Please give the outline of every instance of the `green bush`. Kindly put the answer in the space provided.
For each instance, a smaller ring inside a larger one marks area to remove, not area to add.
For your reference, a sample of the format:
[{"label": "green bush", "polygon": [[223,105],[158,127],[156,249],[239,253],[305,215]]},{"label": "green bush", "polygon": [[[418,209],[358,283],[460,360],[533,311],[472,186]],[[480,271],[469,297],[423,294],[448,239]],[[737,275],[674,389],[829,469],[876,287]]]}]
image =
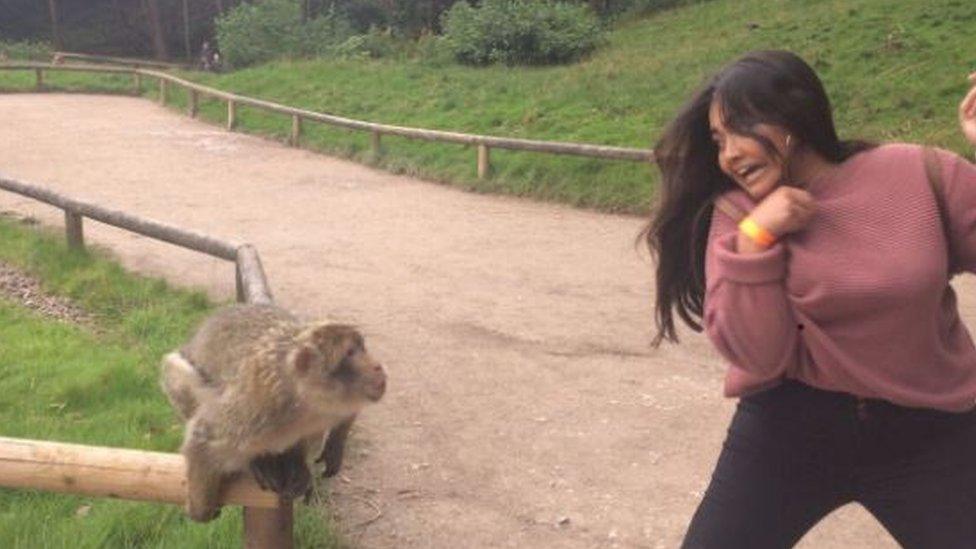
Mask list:
[{"label": "green bush", "polygon": [[402,48],[400,42],[392,36],[391,32],[373,29],[365,33],[354,35],[332,48],[331,54],[340,58],[374,58],[389,57]]},{"label": "green bush", "polygon": [[351,27],[347,21],[335,12],[324,13],[302,24],[299,3],[289,0],[266,0],[259,3],[238,5],[216,21],[218,42],[225,63],[234,69],[281,58],[296,58],[328,55],[334,47],[348,39],[352,34]]},{"label": "green bush", "polygon": [[540,65],[572,62],[593,51],[603,40],[602,28],[596,16],[584,5],[548,1],[514,0],[485,0],[476,8],[465,2],[458,2],[446,13],[443,22],[444,36],[457,61],[473,65],[485,65],[498,62],[510,65]]},{"label": "green bush", "polygon": [[25,41],[19,42],[8,42],[0,41],[0,61],[5,60],[34,61],[51,61],[53,51],[50,45],[46,43]]}]

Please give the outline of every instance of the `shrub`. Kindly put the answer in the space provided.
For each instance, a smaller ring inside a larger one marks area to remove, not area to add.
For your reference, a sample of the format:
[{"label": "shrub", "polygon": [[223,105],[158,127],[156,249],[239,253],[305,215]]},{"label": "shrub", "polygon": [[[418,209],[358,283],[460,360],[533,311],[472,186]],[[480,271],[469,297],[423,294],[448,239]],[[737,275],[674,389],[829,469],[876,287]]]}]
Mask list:
[{"label": "shrub", "polygon": [[445,15],[443,23],[445,39],[456,60],[464,64],[483,65],[494,63],[540,65],[572,62],[593,51],[602,41],[602,29],[596,16],[584,5],[547,1],[503,0],[485,0],[476,8],[465,2],[457,2]]},{"label": "shrub", "polygon": [[416,59],[429,66],[434,67],[444,67],[454,63],[454,55],[452,50],[443,36],[436,35],[429,33],[423,33],[416,40],[407,43],[406,52],[410,58]]},{"label": "shrub", "polygon": [[312,19],[303,25],[299,24],[298,29],[300,42],[297,52],[291,56],[303,57],[328,55],[335,46],[343,42],[353,35],[353,30],[347,20],[336,12],[328,12]]},{"label": "shrub", "polygon": [[278,58],[306,57],[327,54],[332,48],[346,40],[352,33],[349,23],[335,12],[324,13],[303,24],[301,20],[300,5],[292,0],[266,0],[255,4],[241,3],[216,21],[218,43],[225,63],[233,67],[238,68]]},{"label": "shrub", "polygon": [[382,31],[375,28],[365,33],[352,36],[334,47],[331,52],[334,56],[342,58],[355,58],[359,57],[378,58],[390,56],[402,47],[389,31]]}]

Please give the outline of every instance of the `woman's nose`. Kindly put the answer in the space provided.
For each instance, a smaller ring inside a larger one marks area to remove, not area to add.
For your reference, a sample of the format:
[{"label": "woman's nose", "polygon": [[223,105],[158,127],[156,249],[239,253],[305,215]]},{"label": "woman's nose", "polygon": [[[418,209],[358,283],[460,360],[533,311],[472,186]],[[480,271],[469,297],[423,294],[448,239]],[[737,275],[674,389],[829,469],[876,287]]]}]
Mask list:
[{"label": "woman's nose", "polygon": [[741,156],[741,149],[739,140],[732,136],[730,136],[722,141],[719,152],[720,159],[724,162],[730,162],[735,160]]}]

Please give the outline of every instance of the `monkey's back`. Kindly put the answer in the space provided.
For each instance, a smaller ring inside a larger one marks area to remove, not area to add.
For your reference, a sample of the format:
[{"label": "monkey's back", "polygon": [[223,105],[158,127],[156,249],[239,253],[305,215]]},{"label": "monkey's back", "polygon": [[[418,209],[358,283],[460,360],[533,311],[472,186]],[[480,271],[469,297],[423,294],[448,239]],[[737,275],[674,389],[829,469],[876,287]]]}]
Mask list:
[{"label": "monkey's back", "polygon": [[236,377],[239,369],[246,360],[259,352],[267,352],[268,348],[274,341],[291,339],[301,327],[295,316],[281,308],[271,305],[244,305],[228,306],[219,310],[204,321],[180,352],[199,372],[208,384],[223,385]]}]

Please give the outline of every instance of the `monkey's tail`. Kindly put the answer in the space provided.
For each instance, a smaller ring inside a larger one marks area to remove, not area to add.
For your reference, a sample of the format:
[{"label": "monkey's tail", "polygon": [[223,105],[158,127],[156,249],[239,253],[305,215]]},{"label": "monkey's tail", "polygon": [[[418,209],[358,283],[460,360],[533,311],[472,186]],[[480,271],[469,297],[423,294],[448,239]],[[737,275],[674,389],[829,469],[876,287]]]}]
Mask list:
[{"label": "monkey's tail", "polygon": [[186,421],[195,413],[203,394],[209,390],[206,386],[206,382],[193,364],[186,359],[180,352],[174,351],[164,357],[161,365],[162,373],[161,385],[173,406]]}]

